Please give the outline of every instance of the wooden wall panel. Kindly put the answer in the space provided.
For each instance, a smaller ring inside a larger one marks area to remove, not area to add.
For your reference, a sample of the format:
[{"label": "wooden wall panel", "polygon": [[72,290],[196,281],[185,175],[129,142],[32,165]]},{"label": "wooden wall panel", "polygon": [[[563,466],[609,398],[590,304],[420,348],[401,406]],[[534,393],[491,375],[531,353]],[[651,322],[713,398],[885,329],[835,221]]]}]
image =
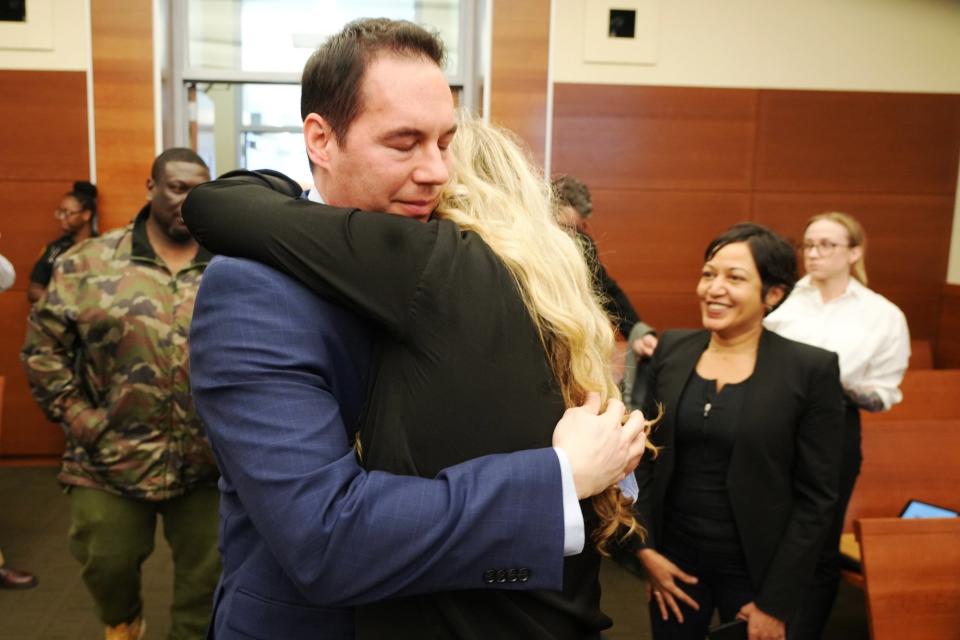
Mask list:
[{"label": "wooden wall panel", "polygon": [[[30,271],[46,244],[63,234],[58,222],[52,214],[59,205],[63,195],[72,189],[73,180],[29,181],[5,181],[0,181],[0,234],[0,252],[12,262],[17,273],[14,289],[25,296]],[[81,172],[75,179],[86,178]],[[85,171],[85,167],[77,171]]]},{"label": "wooden wall panel", "polygon": [[929,194],[953,194],[957,183],[958,146],[960,142],[960,96],[953,95],[795,91],[762,91],[761,100],[756,188],[762,190],[821,191]]},{"label": "wooden wall panel", "polygon": [[19,357],[19,353],[25,333],[25,321],[30,307],[23,290],[15,290],[0,294],[0,374],[6,378],[6,384],[2,420],[3,429],[0,433],[0,456],[51,456],[60,454],[63,449],[63,438],[59,427],[47,421],[31,396]]},{"label": "wooden wall panel", "polygon": [[938,326],[938,339],[935,352],[935,363],[937,367],[946,368],[960,368],[960,285],[954,284],[948,284],[944,286]]},{"label": "wooden wall panel", "polygon": [[95,130],[97,171],[102,227],[108,229],[126,224],[144,204],[146,180],[155,154],[153,72],[153,16],[151,0],[98,0],[91,3]]},{"label": "wooden wall panel", "polygon": [[0,128],[0,252],[11,260],[18,274],[13,289],[0,294],[0,375],[6,379],[0,425],[0,456],[27,455],[58,455],[62,450],[62,438],[57,427],[47,422],[30,395],[19,359],[28,308],[26,293],[30,271],[45,244],[59,235],[60,228],[52,213],[74,181],[89,178],[89,160],[86,79],[84,72],[19,71],[0,71]]},{"label": "wooden wall panel", "polygon": [[58,180],[67,181],[85,179],[89,176],[86,95],[86,76],[84,72],[22,71],[0,70],[0,174],[0,181]]},{"label": "wooden wall panel", "polygon": [[953,205],[952,197],[933,195],[907,195],[848,193],[755,193],[753,209],[755,220],[780,232],[793,240],[800,240],[806,222],[812,215],[829,210],[839,210],[853,215],[864,225],[868,239],[866,264],[871,287],[897,304],[907,314],[912,337],[931,339],[936,338],[942,285],[949,252],[949,242]]},{"label": "wooden wall panel", "polygon": [[[940,311],[960,153],[960,97],[943,95],[745,90],[697,88],[560,84],[555,87],[553,173],[570,173],[584,180],[594,192],[596,214],[590,224],[606,265],[643,316],[659,326],[687,326],[692,317],[681,302],[692,286],[682,275],[697,274],[706,240],[734,222],[748,219],[769,225],[796,240],[809,216],[830,209],[846,211],[863,220],[869,238],[868,269],[872,286],[904,310],[914,337],[935,340],[949,320]],[[646,255],[636,247],[649,247]]]},{"label": "wooden wall panel", "polygon": [[491,68],[491,77],[486,90],[490,91],[490,119],[516,132],[527,144],[537,162],[543,164],[545,149],[546,110],[550,27],[550,0],[513,0],[493,2]]},{"label": "wooden wall panel", "polygon": [[594,191],[594,214],[588,222],[588,229],[596,241],[602,262],[634,304],[638,312],[644,320],[657,327],[695,326],[700,322],[694,291],[702,262],[702,253],[711,238],[734,223],[746,219],[749,206],[749,194],[734,192],[689,192],[598,189]]},{"label": "wooden wall panel", "polygon": [[553,172],[570,173],[585,181],[591,188],[745,190],[751,187],[757,96],[752,90],[695,90],[680,88],[562,84],[556,86],[554,99]]}]

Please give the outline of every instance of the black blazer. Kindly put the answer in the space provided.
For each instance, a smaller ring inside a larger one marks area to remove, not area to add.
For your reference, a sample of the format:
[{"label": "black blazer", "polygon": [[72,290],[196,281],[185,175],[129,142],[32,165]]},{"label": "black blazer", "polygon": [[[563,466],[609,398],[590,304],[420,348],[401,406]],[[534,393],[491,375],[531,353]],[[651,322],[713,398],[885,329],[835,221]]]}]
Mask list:
[{"label": "black blazer", "polygon": [[[745,383],[743,406],[726,481],[726,487],[752,581],[758,593],[755,603],[761,610],[785,622],[791,618],[811,580],[815,564],[836,503],[843,420],[843,400],[837,354],[795,342],[764,329],[760,341],[754,373]],[[637,471],[640,494],[637,504],[640,519],[649,532],[645,545],[656,549],[661,531],[665,497],[674,467],[675,411],[684,388],[711,336],[706,330],[664,332],[650,365],[645,415],[656,415],[656,402],[662,403],[664,414],[650,437],[662,449],[657,459],[645,458]]]}]

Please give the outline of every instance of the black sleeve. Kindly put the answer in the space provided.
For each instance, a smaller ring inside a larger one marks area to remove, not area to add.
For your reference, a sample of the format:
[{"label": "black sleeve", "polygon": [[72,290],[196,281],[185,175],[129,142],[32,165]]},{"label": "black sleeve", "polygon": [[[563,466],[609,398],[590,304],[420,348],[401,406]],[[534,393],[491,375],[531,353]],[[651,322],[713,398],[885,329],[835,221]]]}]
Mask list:
[{"label": "black sleeve", "polygon": [[[654,474],[658,460],[649,453],[645,453],[635,472],[638,488],[638,498],[635,504],[635,513],[638,521],[647,532],[643,542],[635,544],[635,551],[641,548],[656,548],[654,512],[655,493],[654,484]],[[645,370],[646,378],[646,394],[640,406],[645,419],[654,419],[659,415],[661,407],[656,395],[658,371],[662,366],[665,349],[664,344],[670,340],[670,333],[663,335]],[[662,446],[662,439],[657,430],[663,423],[662,419],[653,425],[649,438],[654,445]]]},{"label": "black sleeve", "polygon": [[30,282],[42,285],[44,287],[48,286],[52,276],[52,262],[49,258],[51,251],[51,245],[47,245],[43,253],[32,268],[29,279]]},{"label": "black sleeve", "polygon": [[783,621],[791,620],[812,578],[822,544],[835,510],[844,424],[844,406],[837,355],[825,354],[807,375],[806,406],[796,430],[796,457],[793,472],[793,507],[777,551],[767,572],[755,601],[758,608]]},{"label": "black sleeve", "polygon": [[229,178],[206,183],[192,190],[182,208],[185,222],[197,241],[214,253],[255,260],[289,275],[320,295],[334,299],[355,312],[380,324],[393,333],[402,334],[417,292],[421,276],[432,255],[439,231],[438,222],[423,223],[398,216],[334,207],[294,198],[289,179],[246,172],[233,172]]},{"label": "black sleeve", "polygon": [[634,325],[640,321],[640,317],[625,294],[614,279],[610,276],[600,261],[597,248],[594,241],[589,235],[578,232],[578,237],[583,247],[585,258],[596,279],[598,289],[601,294],[601,300],[604,310],[614,323],[623,337],[627,337]]}]

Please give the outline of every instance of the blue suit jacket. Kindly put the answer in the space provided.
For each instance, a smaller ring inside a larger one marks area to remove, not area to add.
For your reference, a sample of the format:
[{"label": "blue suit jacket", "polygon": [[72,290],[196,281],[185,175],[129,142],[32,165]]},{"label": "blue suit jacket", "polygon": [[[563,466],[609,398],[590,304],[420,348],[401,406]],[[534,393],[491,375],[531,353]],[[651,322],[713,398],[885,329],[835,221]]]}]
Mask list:
[{"label": "blue suit jacket", "polygon": [[[465,589],[561,589],[563,574],[563,514],[560,470],[555,452],[545,449],[479,458],[445,470],[435,480],[363,471],[351,448],[366,394],[371,351],[370,329],[348,311],[321,299],[285,275],[254,262],[218,256],[206,270],[197,299],[191,334],[191,375],[194,397],[221,469],[220,543],[224,568],[215,601],[211,637],[277,639],[353,638],[353,606],[396,596]],[[491,570],[524,568],[529,581],[488,585]]]}]

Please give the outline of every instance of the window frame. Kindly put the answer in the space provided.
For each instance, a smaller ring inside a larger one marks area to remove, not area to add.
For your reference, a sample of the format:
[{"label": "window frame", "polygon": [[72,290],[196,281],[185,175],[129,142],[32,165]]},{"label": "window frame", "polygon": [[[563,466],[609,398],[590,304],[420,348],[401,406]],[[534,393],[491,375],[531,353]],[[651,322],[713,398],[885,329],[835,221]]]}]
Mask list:
[{"label": "window frame", "polygon": [[[162,73],[162,87],[164,110],[169,114],[164,123],[164,143],[166,147],[176,146],[191,147],[189,124],[189,94],[191,88],[203,84],[270,84],[299,86],[301,79],[300,72],[272,72],[214,69],[189,66],[189,0],[168,0],[167,23],[168,28],[166,65]],[[479,32],[484,23],[485,3],[493,0],[459,0],[458,69],[454,72],[445,74],[452,90],[459,93],[459,107],[475,113],[480,111],[480,44],[483,40]],[[265,127],[242,124],[242,105],[236,112],[235,130],[241,134],[248,132],[300,131],[299,127]]]}]

